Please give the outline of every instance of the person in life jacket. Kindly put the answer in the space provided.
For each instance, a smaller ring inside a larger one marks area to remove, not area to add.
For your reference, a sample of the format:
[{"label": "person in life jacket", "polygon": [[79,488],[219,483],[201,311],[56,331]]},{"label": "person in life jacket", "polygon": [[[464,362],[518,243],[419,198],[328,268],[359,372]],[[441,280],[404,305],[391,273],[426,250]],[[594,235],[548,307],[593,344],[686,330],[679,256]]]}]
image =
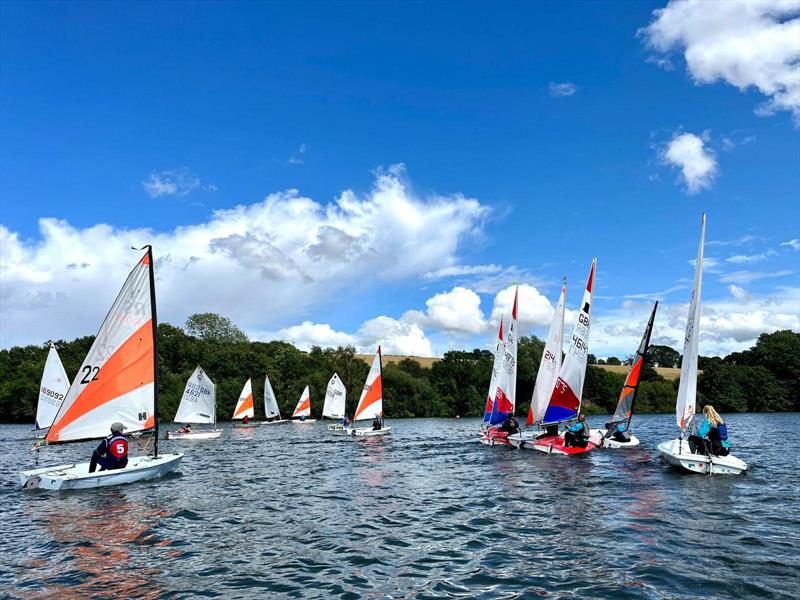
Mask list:
[{"label": "person in life jacket", "polygon": [[578,422],[567,428],[564,437],[564,447],[575,447],[584,448],[588,445],[589,439],[589,427],[585,420],[585,416],[581,413],[578,417]]},{"label": "person in life jacket", "polygon": [[607,439],[612,439],[615,441],[624,443],[629,442],[631,439],[626,422],[621,422],[617,423],[606,423],[606,432],[604,436]]},{"label": "person in life jacket", "polygon": [[509,436],[519,432],[519,425],[516,419],[512,413],[498,428],[498,432],[506,432]]},{"label": "person in life jacket", "polygon": [[704,419],[698,429],[697,434],[690,435],[688,442],[692,453],[708,454],[712,454],[716,456],[728,456],[730,445],[728,439],[727,425],[712,405],[705,405],[702,411]]},{"label": "person in life jacket", "polygon": [[245,415],[242,420],[242,424],[248,424],[250,420],[249,416]]},{"label": "person in life jacket", "polygon": [[128,462],[128,442],[126,438],[123,434],[124,425],[120,422],[116,422],[111,425],[111,435],[101,441],[97,448],[93,451],[89,467],[89,472],[93,473],[100,464],[100,471],[107,470],[111,470],[122,469],[126,467]]},{"label": "person in life jacket", "polygon": [[351,422],[348,416],[346,414],[339,422],[342,426],[347,427],[351,424]]},{"label": "person in life jacket", "polygon": [[372,426],[373,430],[381,430],[382,428],[382,420],[381,415],[376,415],[373,420]]}]

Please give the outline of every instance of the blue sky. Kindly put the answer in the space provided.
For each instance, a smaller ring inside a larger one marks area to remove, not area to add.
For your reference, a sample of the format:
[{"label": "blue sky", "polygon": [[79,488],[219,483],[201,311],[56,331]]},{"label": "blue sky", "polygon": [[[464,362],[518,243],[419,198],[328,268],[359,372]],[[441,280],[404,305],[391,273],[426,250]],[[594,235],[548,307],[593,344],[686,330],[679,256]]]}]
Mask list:
[{"label": "blue sky", "polygon": [[[592,256],[599,257],[591,350],[600,355],[632,353],[647,317],[646,300],[663,300],[654,337],[679,347],[702,211],[709,212],[703,354],[718,354],[749,346],[760,331],[800,327],[800,179],[800,85],[791,64],[800,54],[800,8],[786,2],[778,19],[768,10],[698,9],[695,2],[665,2],[481,4],[430,3],[2,3],[0,7],[0,239],[2,246],[0,345],[5,346],[94,333],[135,258],[127,247],[152,241],[158,257],[161,318],[180,325],[191,312],[211,310],[230,316],[255,339],[289,338],[300,345],[353,343],[366,349],[378,342],[397,352],[440,354],[449,348],[490,347],[497,316],[507,308],[512,281],[527,285],[521,332],[544,333],[564,274],[569,279],[568,308],[575,308]],[[740,54],[732,41],[758,36],[759,52]]]}]

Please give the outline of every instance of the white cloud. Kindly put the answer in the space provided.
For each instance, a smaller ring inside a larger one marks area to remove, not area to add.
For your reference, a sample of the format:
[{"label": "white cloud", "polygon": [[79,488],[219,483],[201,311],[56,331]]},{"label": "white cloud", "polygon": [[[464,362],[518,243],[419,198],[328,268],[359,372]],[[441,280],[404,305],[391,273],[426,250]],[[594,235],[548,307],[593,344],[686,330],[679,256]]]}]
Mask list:
[{"label": "white cloud", "polygon": [[303,143],[299,147],[297,151],[287,160],[287,164],[294,165],[303,165],[304,163],[303,155],[306,153],[309,147],[307,144]]},{"label": "white cloud", "polygon": [[485,330],[487,324],[480,308],[480,297],[473,290],[458,286],[449,291],[437,294],[426,301],[427,310],[423,313],[419,311],[408,311],[404,316],[404,320],[416,323],[452,334],[477,334]]},{"label": "white cloud", "polygon": [[[146,193],[152,198],[157,198],[165,196],[184,197],[201,187],[201,181],[187,166],[170,170],[155,171],[151,173],[148,179],[142,182],[142,186]],[[217,191],[217,187],[212,184],[203,187],[204,190],[212,192]]]},{"label": "white cloud", "polygon": [[689,194],[695,194],[711,186],[717,173],[717,162],[712,152],[705,147],[703,138],[692,133],[680,133],[675,135],[662,152],[661,160],[665,163],[679,168]]},{"label": "white cloud", "polygon": [[425,279],[434,280],[450,277],[454,277],[476,275],[490,275],[504,270],[501,266],[493,264],[488,265],[456,265],[440,269],[430,272],[424,274]]},{"label": "white cloud", "polygon": [[731,294],[737,301],[742,302],[747,302],[753,298],[744,288],[731,284],[728,288]]},{"label": "white cloud", "polygon": [[[519,284],[518,317],[520,335],[525,335],[532,327],[544,327],[549,326],[554,310],[554,306],[537,288],[527,284]],[[517,286],[511,285],[502,290],[496,295],[490,319],[491,328],[495,328],[499,324],[501,317],[510,318],[513,306],[515,290]]]},{"label": "white cloud", "polygon": [[190,313],[211,311],[226,315],[247,331],[269,331],[307,318],[312,309],[336,301],[338,293],[357,289],[365,293],[387,281],[403,281],[459,263],[459,251],[466,239],[480,234],[488,209],[475,200],[460,195],[419,197],[411,189],[400,166],[377,172],[373,188],[363,196],[347,189],[335,202],[325,206],[292,190],[271,194],[264,201],[215,212],[207,221],[162,232],[145,229],[122,229],[103,224],[77,229],[64,220],[40,218],[40,241],[28,241],[0,225],[0,346],[94,334],[138,254],[129,247],[152,243],[155,254],[160,319],[181,325]]},{"label": "white cloud", "polygon": [[763,242],[767,241],[764,237],[745,234],[739,238],[731,240],[710,240],[706,242],[706,246],[726,246],[751,245],[757,242]]},{"label": "white cloud", "polygon": [[789,247],[795,250],[800,251],[800,239],[793,239],[786,242],[782,242],[779,246],[784,246]]},{"label": "white cloud", "polygon": [[791,270],[782,270],[774,272],[759,272],[742,270],[734,272],[728,273],[720,277],[719,281],[723,283],[742,283],[746,284],[761,279],[782,277],[793,274]]},{"label": "white cloud", "polygon": [[[300,324],[282,329],[276,334],[278,338],[290,343],[303,350],[309,350],[313,346],[319,346],[323,348],[353,345],[357,343],[355,336],[345,333],[336,331],[328,324],[321,324],[305,321]],[[271,340],[274,336],[267,336],[267,340]]]},{"label": "white cloud", "polygon": [[548,88],[549,92],[552,97],[566,97],[574,95],[577,92],[578,88],[573,82],[564,82],[560,83],[554,82],[550,82]]},{"label": "white cloud", "polygon": [[769,257],[778,254],[773,250],[768,250],[768,251],[756,254],[748,255],[735,255],[725,258],[727,262],[735,264],[748,264],[762,261]]},{"label": "white cloud", "polygon": [[697,85],[710,84],[723,80],[743,91],[753,86],[769,99],[755,110],[758,114],[767,115],[783,109],[792,112],[796,125],[800,125],[800,76],[797,69],[800,56],[800,12],[797,1],[775,0],[732,0],[709,2],[701,0],[673,0],[664,8],[653,11],[654,18],[650,25],[639,31],[653,50],[663,56],[676,49],[683,50],[689,74]]}]

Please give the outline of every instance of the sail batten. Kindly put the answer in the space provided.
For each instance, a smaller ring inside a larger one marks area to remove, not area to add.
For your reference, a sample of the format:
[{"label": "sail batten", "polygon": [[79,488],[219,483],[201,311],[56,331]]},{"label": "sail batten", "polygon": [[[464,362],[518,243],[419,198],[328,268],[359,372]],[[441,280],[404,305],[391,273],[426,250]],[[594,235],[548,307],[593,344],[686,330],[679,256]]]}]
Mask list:
[{"label": "sail batten", "polygon": [[346,390],[344,385],[337,373],[334,373],[327,386],[325,399],[323,407],[322,416],[333,419],[341,419],[345,417],[346,394]]},{"label": "sail batten", "polygon": [[678,427],[683,431],[690,425],[696,410],[696,396],[699,342],[699,333],[701,304],[702,270],[704,255],[704,244],[706,224],[706,216],[704,212],[701,221],[701,236],[695,266],[695,272],[694,283],[687,320],[679,387],[676,404],[676,419]]},{"label": "sail batten", "polygon": [[45,439],[49,443],[59,443],[104,437],[108,434],[111,423],[118,421],[124,425],[126,432],[141,431],[155,426],[155,344],[153,328],[154,308],[152,301],[150,253],[149,249],[130,273],[104,321],[63,402]]},{"label": "sail batten", "polygon": [[383,416],[383,412],[382,403],[383,399],[382,388],[382,365],[381,350],[379,346],[366,379],[353,419],[355,421],[359,420],[372,419],[376,416]]},{"label": "sail batten", "polygon": [[254,409],[254,402],[252,390],[252,383],[249,377],[244,385],[234,411],[232,418],[234,420],[242,419],[246,417],[250,419],[254,418],[255,414]]},{"label": "sail batten", "polygon": [[215,385],[199,365],[187,381],[174,421],[178,423],[210,424],[216,422],[216,408]]},{"label": "sail batten", "polygon": [[566,284],[564,284],[554,314],[550,327],[547,340],[542,355],[536,379],[527,421],[528,426],[542,422],[558,376],[561,368],[562,361]]},{"label": "sail batten", "polygon": [[596,266],[597,258],[593,259],[579,312],[560,372],[556,380],[552,394],[542,420],[543,424],[553,424],[572,419],[576,417],[580,409],[588,357],[588,349],[593,292],[595,281]]}]

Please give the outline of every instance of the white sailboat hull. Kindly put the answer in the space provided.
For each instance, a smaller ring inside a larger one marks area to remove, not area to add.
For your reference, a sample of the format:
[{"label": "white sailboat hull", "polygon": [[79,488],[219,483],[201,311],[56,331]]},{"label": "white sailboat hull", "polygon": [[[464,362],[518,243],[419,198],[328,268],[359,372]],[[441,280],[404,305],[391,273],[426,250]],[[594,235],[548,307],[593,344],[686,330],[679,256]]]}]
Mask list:
[{"label": "white sailboat hull", "polygon": [[162,454],[155,458],[151,456],[142,456],[130,457],[127,467],[122,469],[89,473],[89,462],[46,467],[20,472],[20,483],[24,489],[69,490],[78,489],[86,489],[128,484],[138,481],[160,477],[176,469],[184,455],[179,454]]},{"label": "white sailboat hull", "polygon": [[166,432],[165,439],[176,440],[202,440],[219,438],[224,431],[221,429],[209,429],[207,430],[199,430],[187,432],[171,431]]},{"label": "white sailboat hull", "polygon": [[265,421],[260,424],[265,425],[271,425],[284,424],[289,423],[289,420],[281,419],[280,420],[266,421]]},{"label": "white sailboat hull", "polygon": [[235,423],[233,424],[233,428],[237,428],[242,429],[259,427],[262,424],[259,422],[252,422],[252,421],[248,423]]},{"label": "white sailboat hull", "polygon": [[352,437],[370,437],[381,436],[389,434],[391,430],[391,426],[385,426],[381,429],[377,430],[372,429],[372,427],[360,428],[346,428],[342,430],[342,434],[351,436]]},{"label": "white sailboat hull", "polygon": [[541,433],[529,432],[520,432],[516,434],[508,436],[507,440],[511,446],[520,449],[533,450],[532,445]]},{"label": "white sailboat hull", "polygon": [[343,431],[345,428],[345,426],[341,424],[333,424],[327,426],[328,431]]},{"label": "white sailboat hull", "polygon": [[614,449],[635,447],[641,444],[640,443],[639,439],[634,435],[629,432],[630,438],[629,442],[622,442],[609,438],[604,438],[605,430],[595,429],[590,430],[590,441],[595,444],[599,448],[603,448]]},{"label": "white sailboat hull", "polygon": [[709,456],[692,453],[687,440],[674,439],[660,443],[658,449],[663,459],[669,464],[679,469],[693,473],[708,474],[725,474],[738,475],[747,471],[747,463],[730,454],[726,456]]},{"label": "white sailboat hull", "polygon": [[302,424],[313,423],[317,421],[317,419],[313,419],[307,418],[304,420],[297,419],[293,419],[292,418],[291,423],[296,424]]}]

